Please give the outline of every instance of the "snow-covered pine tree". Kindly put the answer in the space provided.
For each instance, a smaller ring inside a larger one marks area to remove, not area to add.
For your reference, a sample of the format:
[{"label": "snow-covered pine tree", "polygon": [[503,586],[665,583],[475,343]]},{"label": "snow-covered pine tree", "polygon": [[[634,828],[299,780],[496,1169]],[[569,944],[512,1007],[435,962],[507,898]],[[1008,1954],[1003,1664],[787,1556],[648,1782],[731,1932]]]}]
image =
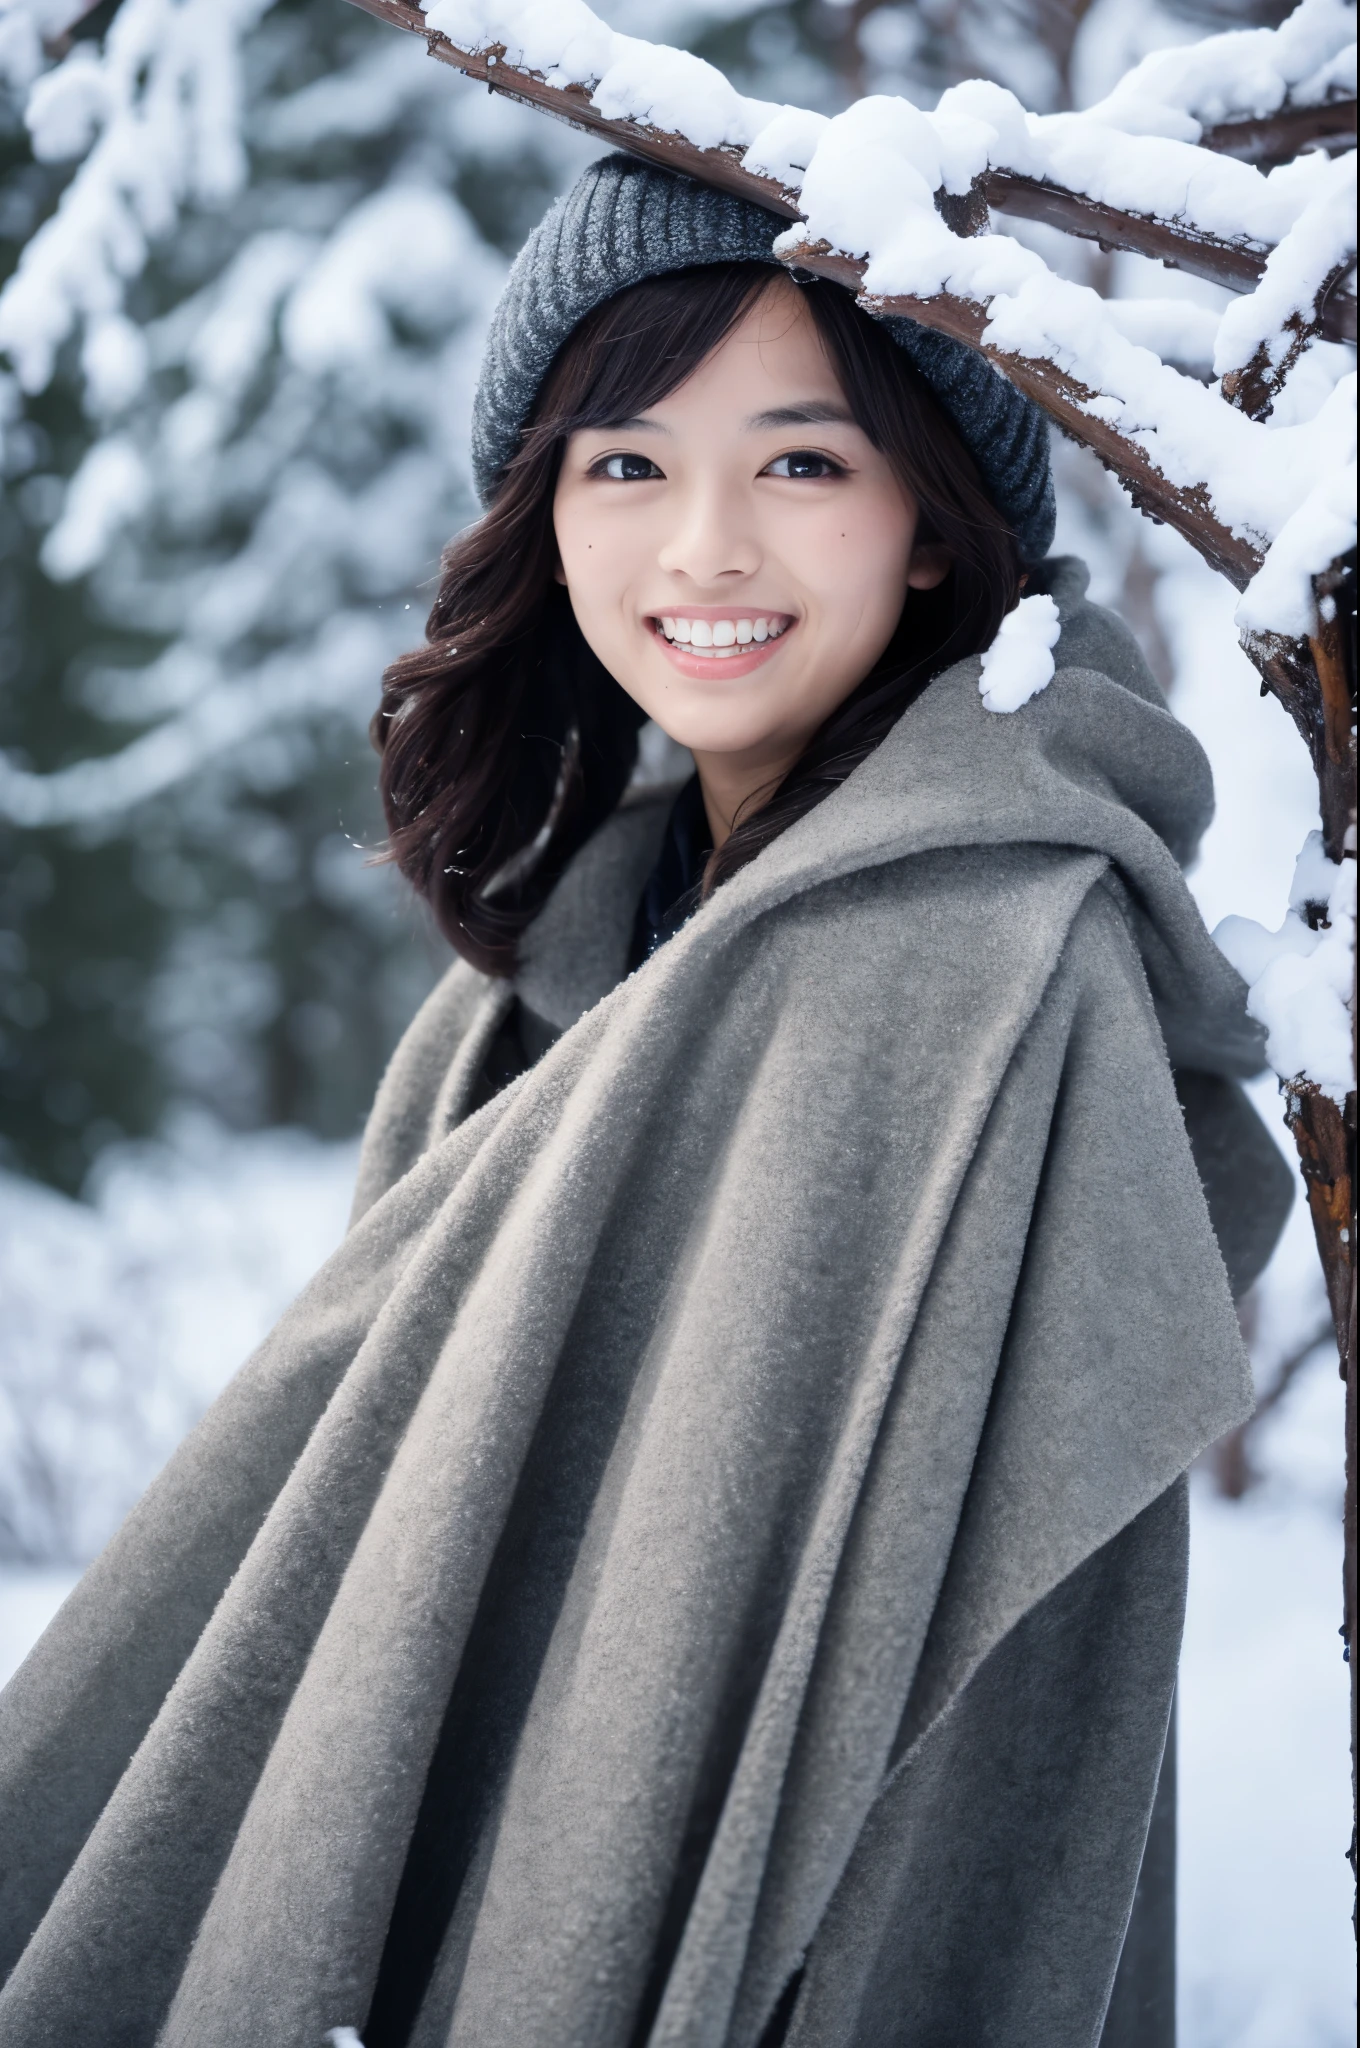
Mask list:
[{"label": "snow-covered pine tree", "polygon": [[[0,212],[10,289],[1,318],[12,369],[5,382],[0,818],[0,1092],[6,1164],[74,1189],[109,1140],[154,1129],[170,1100],[200,1101],[237,1126],[300,1121],[329,1136],[355,1128],[384,1057],[437,962],[413,911],[360,851],[379,837],[365,729],[384,661],[418,633],[441,542],[473,513],[463,443],[480,331],[510,250],[584,153],[572,138],[503,104],[455,102],[420,52],[334,0],[287,0],[214,11],[128,0],[77,22],[71,52],[39,81],[29,137],[10,94]],[[152,66],[121,109],[108,105],[119,64]],[[137,173],[96,159],[108,145],[144,153]]]}]

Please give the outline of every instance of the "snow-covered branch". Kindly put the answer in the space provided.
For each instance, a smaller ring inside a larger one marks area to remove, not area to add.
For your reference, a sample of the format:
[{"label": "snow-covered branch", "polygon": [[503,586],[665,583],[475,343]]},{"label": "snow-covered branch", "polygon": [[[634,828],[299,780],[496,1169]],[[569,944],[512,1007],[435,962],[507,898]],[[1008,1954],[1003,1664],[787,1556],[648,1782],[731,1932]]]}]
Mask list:
[{"label": "snow-covered branch", "polygon": [[[1354,383],[1342,384],[1312,421],[1266,429],[1123,334],[1094,292],[1056,277],[1031,249],[986,229],[985,202],[1008,192],[1019,210],[1074,209],[1101,239],[1116,214],[1161,238],[1155,252],[1200,268],[1237,264],[1236,282],[1255,285],[1277,245],[1289,242],[1256,308],[1258,322],[1316,272],[1319,240],[1328,239],[1328,279],[1335,276],[1337,165],[1320,151],[1269,172],[1198,146],[1206,125],[1328,99],[1354,77],[1354,12],[1336,0],[1306,0],[1280,30],[1230,34],[1148,60],[1087,114],[1030,115],[1004,87],[976,80],[949,90],[929,115],[902,99],[866,98],[834,118],[749,98],[697,57],[616,33],[577,0],[431,0],[422,17],[399,0],[360,0],[371,12],[428,35],[431,54],[503,91],[651,158],[762,202],[795,223],[773,246],[783,259],[853,285],[876,310],[903,313],[975,345],[1108,464],[1149,514],[1174,526],[1241,589],[1315,489],[1334,499],[1334,472],[1353,452]],[[1280,599],[1291,620],[1312,605],[1309,577],[1327,564],[1287,550],[1292,583]],[[1277,561],[1269,588],[1287,580]]]},{"label": "snow-covered branch", "polygon": [[1322,187],[1269,257],[1261,282],[1251,294],[1236,301],[1224,315],[1217,338],[1214,367],[1231,402],[1259,419],[1270,415],[1275,397],[1301,353],[1322,330],[1323,310],[1334,287],[1354,266],[1356,241],[1356,155],[1353,151],[1329,166]]},{"label": "snow-covered branch", "polygon": [[[246,165],[240,137],[238,44],[274,0],[123,0],[102,46],[83,41],[33,83],[26,116],[39,161],[82,160],[53,215],[26,244],[16,271],[0,293],[0,348],[8,353],[25,391],[42,390],[52,377],[57,351],[74,331],[84,330],[83,364],[92,411],[116,411],[138,392],[146,370],[142,337],[122,312],[127,284],[144,266],[150,241],[167,233],[187,202],[221,206],[240,190]],[[42,8],[10,9],[0,17],[0,61],[7,26],[14,31],[14,67],[41,55],[41,39],[19,46],[19,24],[51,34],[87,11],[72,0],[46,0]]]},{"label": "snow-covered branch", "polygon": [[1304,0],[1279,27],[1236,30],[1151,54],[1125,74],[1110,94],[1089,111],[1090,117],[1130,133],[1161,135],[1192,143],[1205,143],[1207,134],[1233,121],[1259,121],[1295,110],[1320,108],[1356,96],[1356,17],[1349,0]]}]

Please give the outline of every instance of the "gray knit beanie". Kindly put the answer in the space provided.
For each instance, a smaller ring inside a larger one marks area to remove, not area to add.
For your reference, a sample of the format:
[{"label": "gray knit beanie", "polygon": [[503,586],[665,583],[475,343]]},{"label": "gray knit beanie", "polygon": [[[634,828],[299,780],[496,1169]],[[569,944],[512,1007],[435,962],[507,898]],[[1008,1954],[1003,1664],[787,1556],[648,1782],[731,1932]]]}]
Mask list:
[{"label": "gray knit beanie", "polygon": [[[546,373],[562,345],[586,316],[613,295],[646,279],[693,266],[756,260],[780,267],[770,245],[788,224],[763,207],[618,153],[593,163],[533,231],[517,258],[491,322],[473,413],[472,454],[475,482],[485,505],[514,453]],[[973,456],[991,498],[1013,528],[1026,562],[1042,560],[1052,542],[1055,514],[1046,418],[1038,408],[969,347],[902,317],[883,322],[922,375]]]}]

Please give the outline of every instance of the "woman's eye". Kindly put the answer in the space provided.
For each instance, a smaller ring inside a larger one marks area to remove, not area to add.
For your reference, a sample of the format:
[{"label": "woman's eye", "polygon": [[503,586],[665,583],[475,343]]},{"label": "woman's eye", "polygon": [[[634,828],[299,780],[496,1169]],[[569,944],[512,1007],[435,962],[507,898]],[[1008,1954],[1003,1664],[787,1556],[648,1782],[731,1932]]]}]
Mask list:
[{"label": "woman's eye", "polygon": [[766,474],[798,480],[823,478],[844,473],[840,467],[825,455],[811,450],[796,450],[776,458],[767,468]]},{"label": "woman's eye", "polygon": [[636,453],[621,453],[608,456],[595,465],[592,473],[612,480],[628,482],[650,480],[661,476],[661,471],[650,459]]}]

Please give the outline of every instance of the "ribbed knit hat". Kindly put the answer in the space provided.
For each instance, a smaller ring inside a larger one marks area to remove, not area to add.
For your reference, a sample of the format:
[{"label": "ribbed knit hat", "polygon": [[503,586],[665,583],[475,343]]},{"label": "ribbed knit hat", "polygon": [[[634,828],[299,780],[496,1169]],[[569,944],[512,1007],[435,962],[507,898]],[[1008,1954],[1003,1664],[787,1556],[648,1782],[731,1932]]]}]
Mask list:
[{"label": "ribbed knit hat", "polygon": [[[491,322],[473,413],[472,454],[475,482],[485,505],[513,455],[547,371],[567,338],[588,314],[615,294],[648,278],[700,265],[761,260],[779,268],[771,243],[788,224],[761,206],[618,153],[593,163],[533,231],[516,259]],[[1015,531],[1025,561],[1040,561],[1052,543],[1055,515],[1047,426],[1043,413],[971,348],[904,318],[889,317],[883,323],[916,366],[973,456],[990,496]]]}]

